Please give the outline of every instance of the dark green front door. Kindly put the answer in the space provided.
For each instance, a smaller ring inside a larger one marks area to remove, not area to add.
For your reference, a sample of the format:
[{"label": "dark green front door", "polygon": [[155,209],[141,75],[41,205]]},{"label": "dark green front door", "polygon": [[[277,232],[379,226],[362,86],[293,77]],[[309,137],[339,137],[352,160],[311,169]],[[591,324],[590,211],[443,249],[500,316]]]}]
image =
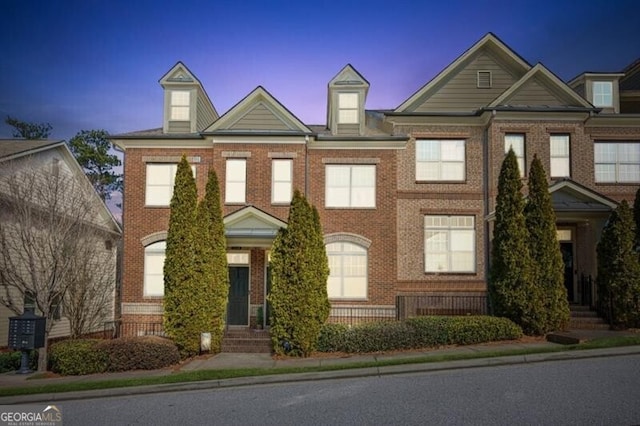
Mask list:
[{"label": "dark green front door", "polygon": [[227,325],[248,325],[248,309],[249,287],[249,268],[245,266],[230,266],[229,273],[230,282],[228,308],[227,321]]}]

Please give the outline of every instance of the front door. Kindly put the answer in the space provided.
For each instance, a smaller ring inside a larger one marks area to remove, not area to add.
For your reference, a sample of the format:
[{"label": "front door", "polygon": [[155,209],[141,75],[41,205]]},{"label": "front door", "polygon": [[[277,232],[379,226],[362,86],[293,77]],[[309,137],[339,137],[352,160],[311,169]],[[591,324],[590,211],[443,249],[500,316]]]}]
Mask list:
[{"label": "front door", "polygon": [[245,266],[229,266],[229,277],[230,281],[228,307],[227,320],[227,324],[232,326],[237,325],[248,326],[248,320],[249,285],[249,267]]},{"label": "front door", "polygon": [[574,302],[574,279],[573,242],[561,242],[560,247],[564,264],[564,283],[567,290],[568,298],[569,302]]}]

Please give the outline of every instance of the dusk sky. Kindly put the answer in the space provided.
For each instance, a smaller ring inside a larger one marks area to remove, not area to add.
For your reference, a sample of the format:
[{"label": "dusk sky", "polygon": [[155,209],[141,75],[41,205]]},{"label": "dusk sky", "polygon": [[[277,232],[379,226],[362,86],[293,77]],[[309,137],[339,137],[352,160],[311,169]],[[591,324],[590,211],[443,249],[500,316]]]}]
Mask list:
[{"label": "dusk sky", "polygon": [[3,0],[0,15],[0,137],[11,137],[11,129],[3,123],[8,114],[29,122],[49,122],[53,127],[52,138],[68,139],[82,129],[104,129],[113,134],[162,126],[162,92],[157,80],[180,59],[201,81],[219,113],[223,113],[260,84],[306,124],[325,124],[327,83],[346,63],[351,63],[371,84],[366,106],[371,109],[396,107],[489,31],[494,33],[532,65],[540,61],[565,81],[584,71],[618,71],[640,56],[640,1],[619,1],[433,1],[289,1],[267,0],[233,1],[61,0],[55,1]]}]

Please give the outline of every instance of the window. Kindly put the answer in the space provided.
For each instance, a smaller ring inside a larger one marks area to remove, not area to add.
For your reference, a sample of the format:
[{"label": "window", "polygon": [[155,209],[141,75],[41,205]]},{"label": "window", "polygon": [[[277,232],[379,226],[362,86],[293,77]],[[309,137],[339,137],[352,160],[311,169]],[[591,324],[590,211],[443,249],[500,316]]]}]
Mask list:
[{"label": "window", "polygon": [[358,124],[359,122],[358,106],[359,100],[357,93],[338,93],[338,124]]},{"label": "window", "polygon": [[594,81],[593,84],[593,105],[597,107],[613,107],[613,83],[609,81]]},{"label": "window", "polygon": [[330,275],[328,279],[327,290],[329,298],[335,299],[339,298],[358,299],[365,299],[367,296],[367,250],[361,246],[348,242],[338,242],[325,245],[329,262]]},{"label": "window", "polygon": [[610,142],[597,142],[594,144],[595,174],[595,181],[599,183],[635,183],[640,182],[640,142],[622,142],[618,143]]},{"label": "window", "polygon": [[190,109],[190,91],[175,91],[171,91],[170,119],[178,121],[189,121],[190,117],[189,111]]},{"label": "window", "polygon": [[465,140],[416,140],[416,180],[421,181],[463,181],[465,178]]},{"label": "window", "polygon": [[289,159],[285,159],[281,160],[272,160],[272,203],[290,203],[292,198],[292,169],[293,161]]},{"label": "window", "polygon": [[475,272],[475,229],[473,216],[460,216],[426,215],[425,220],[425,272],[433,272],[437,273],[448,272],[471,273]]},{"label": "window", "polygon": [[492,86],[492,78],[491,71],[478,71],[477,74],[477,87],[480,88],[491,88]]},{"label": "window", "polygon": [[505,137],[505,154],[507,154],[510,148],[513,149],[514,153],[515,153],[521,177],[524,177],[525,173],[525,148],[524,146],[525,138],[524,134],[506,134]]},{"label": "window", "polygon": [[566,177],[570,176],[570,139],[568,135],[550,135],[550,155],[551,177]]},{"label": "window", "polygon": [[375,207],[375,188],[376,174],[374,165],[326,165],[326,186],[325,203],[326,207],[368,208]]},{"label": "window", "polygon": [[[175,176],[177,171],[177,164],[147,164],[146,169],[145,205],[150,206],[169,206],[172,197],[175,180]],[[191,166],[194,177],[195,176],[196,166]]]},{"label": "window", "polygon": [[23,303],[23,313],[29,312],[34,313],[35,313],[36,309],[36,302],[35,295],[34,293],[30,291],[26,291],[24,294]]},{"label": "window", "polygon": [[144,247],[144,296],[164,296],[164,279],[163,270],[165,258],[166,242],[164,241],[160,241]]},{"label": "window", "polygon": [[246,198],[246,159],[228,159],[226,162],[226,180],[225,203],[244,203]]}]

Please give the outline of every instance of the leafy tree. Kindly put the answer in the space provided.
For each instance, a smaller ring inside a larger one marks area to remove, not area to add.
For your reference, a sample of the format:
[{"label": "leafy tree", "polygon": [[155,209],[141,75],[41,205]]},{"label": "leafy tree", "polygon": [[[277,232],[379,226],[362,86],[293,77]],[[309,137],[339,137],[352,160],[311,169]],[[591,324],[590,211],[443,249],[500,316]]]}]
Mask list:
[{"label": "leafy tree", "polygon": [[544,326],[539,329],[543,332],[564,329],[568,323],[570,314],[566,289],[564,285],[564,265],[560,248],[557,238],[555,213],[553,209],[546,176],[543,165],[535,154],[531,165],[528,183],[529,191],[527,202],[524,209],[526,225],[529,233],[529,246],[532,262],[534,283],[543,299],[535,302],[542,304],[536,308],[541,310],[541,316],[544,315]]},{"label": "leafy tree", "polygon": [[52,127],[49,123],[33,123],[25,122],[11,116],[7,116],[5,120],[6,124],[14,128],[12,135],[15,137],[19,137],[27,139],[45,139],[49,137]]},{"label": "leafy tree", "polygon": [[635,237],[636,248],[635,246],[637,252],[640,252],[640,186],[636,192],[635,199],[633,208],[634,220],[636,228],[636,239]]},{"label": "leafy tree", "polygon": [[543,332],[544,319],[538,305],[540,300],[539,289],[533,285],[533,273],[528,244],[529,236],[526,227],[524,213],[524,198],[521,191],[522,184],[515,154],[510,149],[503,162],[499,178],[491,256],[491,264],[489,282],[489,293],[494,314],[508,318],[520,325],[526,334],[539,334]]},{"label": "leafy tree", "polygon": [[625,200],[611,214],[603,230],[597,246],[597,279],[598,295],[603,306],[603,313],[615,328],[624,328],[636,324],[640,321],[640,262],[634,249],[635,233],[635,225],[631,210]]},{"label": "leafy tree", "polygon": [[68,145],[78,162],[83,168],[90,181],[102,199],[106,200],[110,199],[111,191],[122,191],[122,175],[113,172],[113,167],[121,166],[121,161],[117,155],[108,153],[112,146],[108,138],[108,133],[104,130],[82,130],[69,140]]},{"label": "leafy tree", "polygon": [[194,285],[194,226],[196,217],[197,199],[197,192],[195,180],[185,155],[178,164],[176,175],[173,194],[170,204],[170,215],[166,246],[164,269],[164,329],[167,335],[174,340],[183,356],[188,356],[198,353],[200,340],[199,331],[195,332],[191,327],[195,309],[198,303],[192,292]]},{"label": "leafy tree", "polygon": [[195,250],[195,276],[193,292],[194,303],[199,303],[199,309],[197,309],[194,327],[198,328],[202,332],[211,332],[211,352],[220,352],[224,329],[229,288],[228,266],[226,256],[226,245],[218,179],[213,167],[209,172],[205,196],[198,205],[196,227]]},{"label": "leafy tree", "polygon": [[296,189],[291,204],[287,228],[280,229],[272,248],[271,258],[272,284],[269,299],[271,303],[271,335],[275,353],[302,356],[307,356],[315,350],[321,326],[328,318],[330,306],[328,300],[326,286],[329,271],[327,258],[322,237],[322,232],[318,213]]}]

